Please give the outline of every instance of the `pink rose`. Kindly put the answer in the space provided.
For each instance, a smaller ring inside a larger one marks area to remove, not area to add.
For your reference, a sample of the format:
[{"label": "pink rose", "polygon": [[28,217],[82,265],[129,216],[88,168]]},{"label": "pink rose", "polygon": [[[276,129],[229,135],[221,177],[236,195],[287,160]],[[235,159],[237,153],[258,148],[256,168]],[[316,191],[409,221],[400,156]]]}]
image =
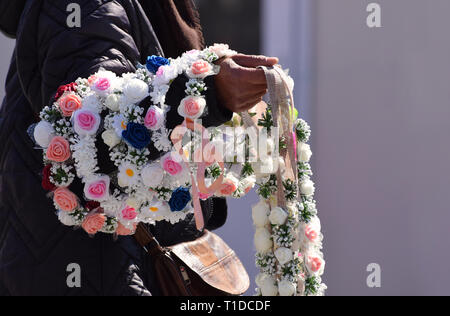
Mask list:
[{"label": "pink rose", "polygon": [[81,100],[77,95],[73,94],[69,94],[62,96],[58,101],[58,105],[60,109],[65,117],[71,117],[73,113],[77,110],[81,108],[82,104]]},{"label": "pink rose", "polygon": [[106,221],[106,217],[105,215],[100,213],[95,212],[90,214],[83,220],[82,227],[88,234],[93,235],[95,234],[102,229]]},{"label": "pink rose", "polygon": [[203,78],[207,76],[212,70],[212,68],[211,64],[204,60],[198,60],[192,64],[191,70],[193,74],[193,75],[203,77]]},{"label": "pink rose", "polygon": [[99,115],[89,110],[79,110],[74,113],[73,123],[75,132],[81,136],[90,136],[96,134],[99,128],[101,119]]},{"label": "pink rose", "polygon": [[160,78],[164,76],[165,70],[164,72],[165,67],[164,66],[160,66],[162,67],[159,67],[158,71],[156,72],[156,76]]},{"label": "pink rose", "polygon": [[238,188],[237,182],[232,179],[226,178],[228,179],[225,179],[220,190],[220,194],[224,196],[231,196]]},{"label": "pink rose", "polygon": [[254,185],[253,184],[244,189],[245,194],[251,193],[249,192],[253,189]]},{"label": "pink rose", "polygon": [[199,198],[202,200],[206,200],[210,198],[211,196],[210,194],[206,194],[199,192]]},{"label": "pink rose", "polygon": [[307,225],[305,229],[305,235],[311,242],[315,242],[317,239],[319,235],[317,231],[310,225]]},{"label": "pink rose", "polygon": [[106,78],[99,78],[95,80],[94,84],[94,88],[97,90],[101,91],[105,91],[109,89],[111,85],[110,80]]},{"label": "pink rose", "polygon": [[317,258],[311,258],[309,262],[310,262],[310,266],[312,271],[314,272],[318,272],[320,269],[322,265],[322,261],[321,259],[316,257]]},{"label": "pink rose", "polygon": [[128,220],[134,220],[137,216],[138,215],[135,208],[134,208],[127,206],[126,207],[126,208],[122,210],[122,215],[123,219]]},{"label": "pink rose", "polygon": [[109,193],[110,179],[107,175],[103,177],[99,178],[94,181],[86,183],[84,190],[85,195],[88,200],[99,201],[103,201],[108,197]]},{"label": "pink rose", "polygon": [[310,272],[314,274],[322,274],[324,267],[325,262],[324,261],[320,256],[316,255],[312,255],[308,256],[306,261],[307,267]]},{"label": "pink rose", "polygon": [[182,160],[182,159],[178,154],[174,153],[167,153],[161,160],[161,164],[163,169],[168,173],[173,176],[175,176],[179,174],[183,171]]},{"label": "pink rose", "polygon": [[89,85],[93,85],[96,80],[97,80],[97,76],[93,75],[91,75],[88,79],[88,81]]},{"label": "pink rose", "polygon": [[74,194],[66,188],[59,188],[54,191],[54,193],[53,200],[60,210],[66,212],[71,212],[75,210],[78,206],[78,200],[75,194]]},{"label": "pink rose", "polygon": [[148,111],[146,115],[144,123],[147,128],[154,131],[154,130],[158,130],[162,125],[164,118],[164,112],[161,108],[154,106],[148,110]]},{"label": "pink rose", "polygon": [[137,224],[134,224],[134,226],[132,230],[131,230],[127,228],[122,224],[119,221],[118,226],[116,232],[117,235],[120,236],[129,236],[134,235],[134,234],[136,230]]},{"label": "pink rose", "polygon": [[194,120],[200,117],[203,113],[206,106],[206,100],[202,97],[194,97],[190,96],[188,97],[187,97],[182,100],[178,109],[178,112],[180,116]]},{"label": "pink rose", "polygon": [[47,149],[46,154],[47,159],[56,162],[61,163],[67,161],[70,157],[71,155],[69,142],[64,138],[60,136],[57,136],[52,139]]}]

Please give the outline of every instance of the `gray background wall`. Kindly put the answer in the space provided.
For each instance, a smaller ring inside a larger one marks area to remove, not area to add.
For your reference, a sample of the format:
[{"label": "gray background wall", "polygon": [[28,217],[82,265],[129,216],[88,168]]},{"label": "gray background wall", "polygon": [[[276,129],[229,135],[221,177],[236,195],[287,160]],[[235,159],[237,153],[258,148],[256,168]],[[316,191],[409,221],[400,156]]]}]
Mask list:
[{"label": "gray background wall", "polygon": [[[315,178],[318,184],[318,198],[325,239],[325,254],[327,262],[325,280],[329,287],[328,295],[449,295],[450,273],[448,267],[450,233],[449,229],[450,147],[448,140],[450,133],[449,81],[450,67],[450,39],[448,35],[450,4],[449,0],[379,0],[382,10],[382,29],[370,29],[365,25],[367,0],[264,0],[261,15],[261,36],[263,52],[282,57],[282,63],[290,68],[297,80],[297,99],[299,108],[310,120],[314,133],[313,141]],[[253,276],[257,273],[254,268],[250,206],[258,198],[253,194],[241,201],[230,201],[230,220],[220,232],[236,250]],[[370,290],[366,285],[366,266],[374,261],[382,266],[382,288]],[[0,38],[0,78],[4,80],[13,42]]]}]

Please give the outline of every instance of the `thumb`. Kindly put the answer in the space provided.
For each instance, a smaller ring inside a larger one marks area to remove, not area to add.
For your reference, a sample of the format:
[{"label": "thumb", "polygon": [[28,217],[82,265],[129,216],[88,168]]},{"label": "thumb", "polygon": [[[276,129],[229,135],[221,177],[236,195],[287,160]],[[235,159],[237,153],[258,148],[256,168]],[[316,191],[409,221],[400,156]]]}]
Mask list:
[{"label": "thumb", "polygon": [[245,55],[239,54],[234,56],[231,58],[235,61],[234,62],[243,67],[251,68],[255,68],[261,66],[271,67],[277,64],[278,64],[278,58],[272,57],[261,56],[249,55]]}]

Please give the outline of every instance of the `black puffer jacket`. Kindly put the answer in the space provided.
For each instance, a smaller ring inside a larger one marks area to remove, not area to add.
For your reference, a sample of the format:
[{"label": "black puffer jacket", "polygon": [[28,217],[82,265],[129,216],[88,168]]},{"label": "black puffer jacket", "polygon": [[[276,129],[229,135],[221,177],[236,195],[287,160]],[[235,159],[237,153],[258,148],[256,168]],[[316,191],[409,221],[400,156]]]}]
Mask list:
[{"label": "black puffer jacket", "polygon": [[[147,55],[163,54],[162,42],[173,54],[177,53],[174,43],[164,32],[164,3],[173,0],[0,0],[0,28],[6,34],[17,39],[15,50],[6,82],[6,95],[0,111],[0,295],[158,295],[150,264],[132,237],[121,237],[115,242],[110,235],[99,234],[91,239],[82,230],[73,230],[60,224],[55,215],[54,208],[40,184],[40,173],[42,168],[41,151],[33,149],[33,145],[26,132],[29,125],[36,121],[39,111],[50,102],[58,86],[74,81],[78,77],[87,77],[102,67],[118,74],[133,71],[137,62],[144,63]],[[152,229],[163,244],[172,244],[197,238],[192,217],[177,225],[161,224]],[[222,225],[226,216],[226,204],[223,199],[204,204],[204,212],[211,229]],[[229,119],[231,114],[221,108],[214,99],[214,83],[210,81],[208,125],[219,124]],[[68,3],[79,3],[82,11],[81,28],[68,28],[66,24]],[[71,262],[81,266],[81,288],[68,288],[66,279],[69,274],[66,270]],[[172,87],[168,99],[170,104],[179,102],[183,93],[183,78]]]}]

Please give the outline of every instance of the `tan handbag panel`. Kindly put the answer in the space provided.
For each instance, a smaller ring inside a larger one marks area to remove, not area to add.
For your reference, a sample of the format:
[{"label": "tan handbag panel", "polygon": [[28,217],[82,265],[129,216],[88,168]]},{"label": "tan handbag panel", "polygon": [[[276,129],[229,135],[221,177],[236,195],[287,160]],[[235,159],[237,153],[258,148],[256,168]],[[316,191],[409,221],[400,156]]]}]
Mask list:
[{"label": "tan handbag panel", "polygon": [[211,286],[217,289],[232,295],[242,295],[247,291],[250,285],[250,280],[248,274],[240,260],[232,249],[217,235],[206,230],[204,235],[195,241],[184,243],[170,247],[170,250],[194,272],[199,275],[202,280]]}]

